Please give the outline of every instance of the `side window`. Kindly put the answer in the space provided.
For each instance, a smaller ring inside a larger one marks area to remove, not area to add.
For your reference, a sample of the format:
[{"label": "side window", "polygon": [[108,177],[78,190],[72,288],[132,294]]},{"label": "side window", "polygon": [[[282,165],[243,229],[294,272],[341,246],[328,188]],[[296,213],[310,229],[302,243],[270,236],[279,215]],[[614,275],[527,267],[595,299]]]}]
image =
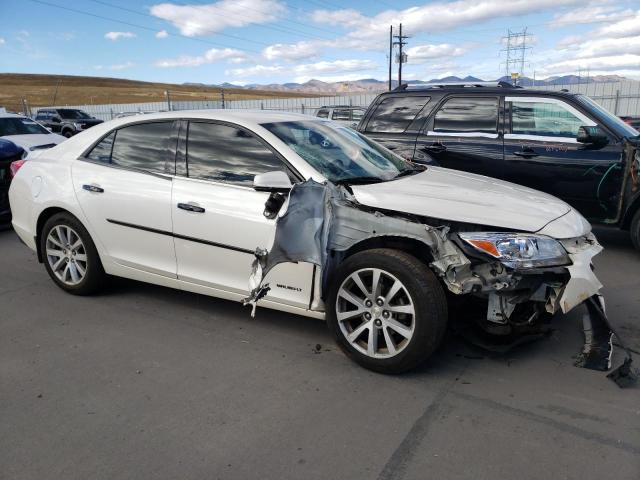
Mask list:
[{"label": "side window", "polygon": [[445,103],[436,114],[434,120],[434,131],[444,133],[480,133],[497,134],[498,112],[498,98],[494,98],[454,97],[446,101]]},{"label": "side window", "polygon": [[118,166],[154,172],[165,173],[165,164],[171,151],[170,146],[172,127],[172,122],[159,122],[133,125],[121,128],[117,131],[114,143],[112,148],[111,163]]},{"label": "side window", "polygon": [[100,141],[91,151],[86,157],[87,159],[96,162],[109,164],[111,160],[111,154],[115,136],[115,131],[114,131]]},{"label": "side window", "polygon": [[349,121],[350,119],[350,110],[348,109],[334,109],[332,115],[332,120],[336,120]]},{"label": "side window", "polygon": [[225,125],[212,123],[190,122],[188,127],[187,144],[187,177],[251,186],[255,175],[264,172],[280,170],[287,171],[286,167],[280,159],[264,144],[259,139],[242,129]]},{"label": "side window", "polygon": [[419,112],[429,101],[431,97],[413,96],[397,96],[383,99],[376,109],[369,121],[366,128],[366,132],[395,133],[404,132]]},{"label": "side window", "polygon": [[512,119],[512,134],[535,135],[553,137],[565,137],[576,138],[579,127],[586,124],[590,124],[589,120],[578,116],[578,112],[573,113],[565,104],[540,102],[524,102],[512,101],[511,105]]},{"label": "side window", "polygon": [[329,114],[329,110],[327,109],[321,109],[317,112],[316,116],[320,118],[328,118]]},{"label": "side window", "polygon": [[362,119],[364,112],[362,109],[355,109],[353,110],[352,111],[352,120],[354,121],[358,121],[358,122]]}]

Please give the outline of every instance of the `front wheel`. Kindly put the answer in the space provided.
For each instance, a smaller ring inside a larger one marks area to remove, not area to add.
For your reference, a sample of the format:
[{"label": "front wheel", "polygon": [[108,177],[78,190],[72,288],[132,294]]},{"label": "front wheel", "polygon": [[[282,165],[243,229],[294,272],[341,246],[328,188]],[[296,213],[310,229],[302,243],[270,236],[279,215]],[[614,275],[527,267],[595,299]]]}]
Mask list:
[{"label": "front wheel", "polygon": [[432,271],[423,263],[411,255],[401,251],[389,249],[374,249],[355,254],[342,263],[333,277],[327,304],[327,319],[329,327],[341,349],[351,358],[364,367],[381,373],[396,374],[413,369],[430,357],[441,343],[446,329],[447,319],[447,305],[444,291]]},{"label": "front wheel", "polygon": [[88,295],[98,291],[103,284],[106,276],[95,246],[89,234],[82,224],[73,216],[67,213],[61,213],[53,216],[45,223],[40,239],[40,246],[46,270],[54,282],[61,288],[70,293],[78,295]]},{"label": "front wheel", "polygon": [[632,243],[636,250],[640,250],[640,208],[635,214],[632,220],[630,228],[630,234]]}]

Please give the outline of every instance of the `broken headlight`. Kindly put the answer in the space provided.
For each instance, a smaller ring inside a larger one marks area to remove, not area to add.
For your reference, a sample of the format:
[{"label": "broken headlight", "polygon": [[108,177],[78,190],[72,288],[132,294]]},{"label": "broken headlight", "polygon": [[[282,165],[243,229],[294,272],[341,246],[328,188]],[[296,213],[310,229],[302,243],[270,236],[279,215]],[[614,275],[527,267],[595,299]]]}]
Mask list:
[{"label": "broken headlight", "polygon": [[558,241],[550,237],[520,233],[469,232],[459,234],[460,238],[475,249],[492,257],[509,267],[513,269],[558,266],[570,264],[570,260],[566,251]]}]

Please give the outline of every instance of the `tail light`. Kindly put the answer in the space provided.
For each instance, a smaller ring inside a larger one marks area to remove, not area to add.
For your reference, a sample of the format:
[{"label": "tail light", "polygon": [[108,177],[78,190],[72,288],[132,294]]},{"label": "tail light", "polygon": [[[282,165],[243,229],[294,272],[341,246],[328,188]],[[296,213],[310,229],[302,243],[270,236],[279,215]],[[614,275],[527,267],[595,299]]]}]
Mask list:
[{"label": "tail light", "polygon": [[25,161],[26,160],[18,160],[11,163],[9,168],[10,172],[10,178],[14,178],[16,175],[19,169],[24,165]]}]

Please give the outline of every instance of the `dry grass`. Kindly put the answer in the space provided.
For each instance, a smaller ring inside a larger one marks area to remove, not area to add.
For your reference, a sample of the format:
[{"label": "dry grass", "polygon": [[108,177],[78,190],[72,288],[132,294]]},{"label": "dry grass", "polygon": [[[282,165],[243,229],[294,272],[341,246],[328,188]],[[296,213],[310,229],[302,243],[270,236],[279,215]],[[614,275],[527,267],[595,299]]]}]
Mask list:
[{"label": "dry grass", "polygon": [[[180,101],[193,100],[221,100],[220,88],[146,82],[111,78],[77,76],[3,73],[0,76],[0,104],[9,110],[22,111],[22,98],[26,99],[30,107],[47,106],[53,105],[54,97],[56,105],[75,105],[152,102],[165,100],[165,91],[169,90],[172,100]],[[225,100],[240,100],[266,98],[284,98],[312,96],[306,93],[294,93],[224,88]]]}]

